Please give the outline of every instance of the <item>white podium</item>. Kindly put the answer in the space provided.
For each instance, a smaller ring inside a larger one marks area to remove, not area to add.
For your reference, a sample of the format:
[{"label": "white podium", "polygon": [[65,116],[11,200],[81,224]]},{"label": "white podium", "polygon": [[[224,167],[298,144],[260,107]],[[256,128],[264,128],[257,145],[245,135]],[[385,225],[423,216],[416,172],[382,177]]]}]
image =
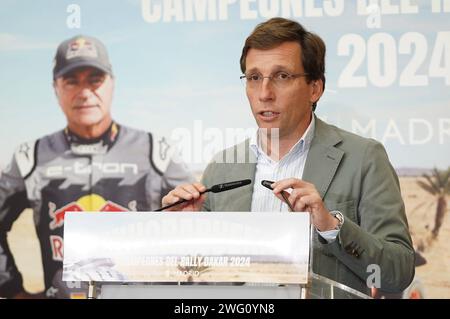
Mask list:
[{"label": "white podium", "polygon": [[67,213],[65,218],[63,282],[82,282],[84,287],[88,286],[88,297],[92,299],[100,298],[167,299],[252,299],[369,298],[362,293],[319,275],[310,272],[310,229],[309,214],[271,213],[228,212],[224,213],[96,213]]}]

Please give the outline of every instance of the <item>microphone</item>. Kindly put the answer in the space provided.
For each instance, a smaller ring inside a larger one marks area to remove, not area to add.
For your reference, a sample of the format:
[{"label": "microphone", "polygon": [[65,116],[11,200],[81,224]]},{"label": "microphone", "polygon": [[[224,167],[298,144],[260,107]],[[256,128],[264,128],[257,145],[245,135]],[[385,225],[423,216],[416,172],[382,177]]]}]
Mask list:
[{"label": "microphone", "polygon": [[261,183],[263,186],[271,190],[272,190],[274,189],[270,186],[274,183],[273,181],[263,180],[262,179]]},{"label": "microphone", "polygon": [[[281,195],[288,206],[291,212],[294,212],[294,209],[289,201],[287,196],[287,192],[283,191],[282,190]],[[262,180],[261,183],[263,186],[271,190],[273,190],[272,186],[271,185],[275,182],[267,180]]]},{"label": "microphone", "polygon": [[246,180],[242,180],[231,182],[219,184],[213,186],[208,190],[206,191],[210,191],[214,193],[218,193],[221,192],[226,191],[237,188],[247,185],[251,183],[251,180],[249,179],[244,179]]},{"label": "microphone", "polygon": [[[214,185],[210,188],[202,192],[200,192],[200,195],[209,192],[217,193],[241,187],[252,183],[251,179],[244,179],[246,180],[242,180],[224,183]],[[162,211],[164,210],[188,201],[189,200],[182,199],[174,203],[163,207],[156,210],[153,211],[155,212]]]}]

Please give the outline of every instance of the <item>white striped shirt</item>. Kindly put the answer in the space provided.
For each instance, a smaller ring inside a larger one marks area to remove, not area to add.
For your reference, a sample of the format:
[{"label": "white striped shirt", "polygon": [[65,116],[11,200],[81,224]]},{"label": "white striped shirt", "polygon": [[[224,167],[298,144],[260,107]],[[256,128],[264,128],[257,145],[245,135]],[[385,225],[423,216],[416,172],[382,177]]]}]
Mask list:
[{"label": "white striped shirt", "polygon": [[[289,208],[285,203],[272,194],[272,191],[261,185],[261,180],[277,181],[289,178],[295,178],[302,179],[304,169],[311,142],[314,136],[315,118],[313,115],[311,122],[304,134],[300,139],[281,160],[277,162],[271,159],[262,149],[258,140],[258,131],[250,139],[250,147],[255,154],[257,162],[252,198],[251,212],[288,212]],[[319,234],[329,242],[331,242],[335,240],[339,232],[338,230],[332,230],[321,232],[316,229]]]},{"label": "white striped shirt", "polygon": [[261,148],[258,138],[258,132],[250,138],[250,147],[255,154],[257,159],[256,171],[252,199],[251,211],[260,212],[280,212],[289,211],[288,206],[274,195],[271,196],[271,191],[260,184],[262,180],[277,181],[288,178],[295,178],[302,179],[305,164],[310,145],[314,135],[315,119],[313,115],[310,125],[298,142],[294,145],[286,155],[277,162],[271,159]]}]

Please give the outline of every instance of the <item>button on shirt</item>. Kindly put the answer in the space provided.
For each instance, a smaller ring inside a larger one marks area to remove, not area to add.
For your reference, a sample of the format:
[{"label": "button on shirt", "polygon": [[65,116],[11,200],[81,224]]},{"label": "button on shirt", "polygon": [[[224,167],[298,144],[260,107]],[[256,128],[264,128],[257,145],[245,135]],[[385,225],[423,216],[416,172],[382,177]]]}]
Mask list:
[{"label": "button on shirt", "polygon": [[[278,181],[289,178],[295,178],[302,179],[304,169],[311,142],[314,136],[315,120],[314,115],[310,124],[304,134],[300,139],[290,150],[284,157],[277,162],[273,160],[262,150],[258,137],[258,131],[250,139],[250,149],[254,152],[257,159],[257,163],[252,197],[251,212],[289,212],[288,205],[279,199],[268,189],[261,185],[262,180]],[[318,232],[321,236],[329,242],[334,241],[339,231],[337,230],[329,230],[331,231]]]}]

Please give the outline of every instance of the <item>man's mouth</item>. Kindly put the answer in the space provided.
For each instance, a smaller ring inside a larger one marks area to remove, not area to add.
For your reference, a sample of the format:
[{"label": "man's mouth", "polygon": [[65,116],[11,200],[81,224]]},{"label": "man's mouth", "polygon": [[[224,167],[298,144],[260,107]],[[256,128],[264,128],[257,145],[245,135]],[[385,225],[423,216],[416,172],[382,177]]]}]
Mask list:
[{"label": "man's mouth", "polygon": [[278,118],[280,114],[280,112],[270,111],[261,111],[263,112],[259,112],[258,114],[260,118],[266,121],[274,120]]},{"label": "man's mouth", "polygon": [[97,107],[97,105],[76,105],[74,108],[74,109],[79,110],[88,109]]}]

